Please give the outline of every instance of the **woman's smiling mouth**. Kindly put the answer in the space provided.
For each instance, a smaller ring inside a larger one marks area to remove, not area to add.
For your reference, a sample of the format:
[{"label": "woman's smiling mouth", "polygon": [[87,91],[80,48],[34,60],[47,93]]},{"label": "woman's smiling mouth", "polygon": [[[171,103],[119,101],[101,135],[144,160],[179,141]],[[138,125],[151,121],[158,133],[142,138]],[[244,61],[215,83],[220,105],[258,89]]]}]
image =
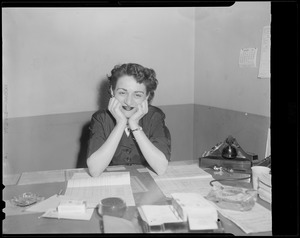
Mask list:
[{"label": "woman's smiling mouth", "polygon": [[134,109],[134,107],[126,106],[122,106],[123,109],[127,111],[130,111]]}]

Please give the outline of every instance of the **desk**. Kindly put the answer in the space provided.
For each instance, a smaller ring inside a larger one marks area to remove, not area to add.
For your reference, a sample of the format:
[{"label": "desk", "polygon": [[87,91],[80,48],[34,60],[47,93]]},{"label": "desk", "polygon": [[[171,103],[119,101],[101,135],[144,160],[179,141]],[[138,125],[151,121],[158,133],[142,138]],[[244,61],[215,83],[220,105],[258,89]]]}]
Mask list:
[{"label": "desk", "polygon": [[[95,210],[90,221],[71,220],[63,220],[40,218],[41,213],[7,216],[3,221],[3,234],[35,234],[58,233],[101,233],[101,228],[100,224],[101,218]],[[128,170],[131,176],[137,176],[139,179],[147,189],[147,191],[134,193],[133,194],[135,200],[136,206],[145,205],[164,205],[168,204],[168,200],[161,191],[151,176],[148,172],[140,172],[136,169],[143,167],[140,165],[134,165],[130,166],[125,166],[127,172]],[[62,188],[64,192],[67,185],[67,181],[59,182],[43,184],[15,185],[6,186],[3,191],[3,200],[8,200],[15,196],[19,195],[25,192],[31,192],[36,193],[47,198],[58,193]],[[244,233],[241,229],[232,222],[221,215],[219,216],[222,222],[226,233],[230,233],[236,235],[250,235]],[[142,232],[137,219],[138,215],[136,207],[129,207],[124,217],[124,218],[131,221],[135,225],[137,232]],[[250,188],[252,184],[245,182],[238,182],[238,186]],[[270,205],[259,198],[258,202],[266,208],[270,209]],[[183,164],[197,163],[197,161],[186,161],[182,162],[170,162],[176,164]],[[270,232],[256,233],[252,235],[272,235],[271,231]],[[219,175],[215,176],[213,171],[210,171],[214,177],[218,178]]]}]

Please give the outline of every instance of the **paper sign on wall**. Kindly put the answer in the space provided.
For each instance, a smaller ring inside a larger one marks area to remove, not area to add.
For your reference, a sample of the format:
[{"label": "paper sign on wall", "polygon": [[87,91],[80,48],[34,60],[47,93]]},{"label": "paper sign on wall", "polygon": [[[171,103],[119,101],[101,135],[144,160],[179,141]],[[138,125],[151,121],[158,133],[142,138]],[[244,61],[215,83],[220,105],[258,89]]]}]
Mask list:
[{"label": "paper sign on wall", "polygon": [[261,49],[261,53],[260,62],[258,78],[270,78],[270,43],[271,45],[270,39],[271,35],[270,34],[270,26],[265,26],[263,30],[262,40]]},{"label": "paper sign on wall", "polygon": [[240,50],[239,67],[256,67],[256,62],[257,48],[244,48]]}]

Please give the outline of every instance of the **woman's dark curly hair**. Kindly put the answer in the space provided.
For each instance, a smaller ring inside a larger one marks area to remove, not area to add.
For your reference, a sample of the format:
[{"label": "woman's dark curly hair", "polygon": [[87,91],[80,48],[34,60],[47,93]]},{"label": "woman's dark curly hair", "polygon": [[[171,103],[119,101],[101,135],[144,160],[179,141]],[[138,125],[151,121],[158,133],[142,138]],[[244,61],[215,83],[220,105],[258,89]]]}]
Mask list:
[{"label": "woman's dark curly hair", "polygon": [[133,63],[129,63],[127,64],[117,65],[113,68],[111,72],[111,76],[108,76],[108,81],[109,79],[110,84],[109,86],[114,90],[115,90],[116,84],[119,78],[125,75],[129,76],[133,76],[137,82],[138,83],[143,83],[145,86],[147,95],[149,95],[148,100],[149,104],[152,100],[154,96],[154,92],[156,89],[158,84],[158,80],[156,78],[156,74],[154,70],[149,68],[144,67],[138,64]]}]

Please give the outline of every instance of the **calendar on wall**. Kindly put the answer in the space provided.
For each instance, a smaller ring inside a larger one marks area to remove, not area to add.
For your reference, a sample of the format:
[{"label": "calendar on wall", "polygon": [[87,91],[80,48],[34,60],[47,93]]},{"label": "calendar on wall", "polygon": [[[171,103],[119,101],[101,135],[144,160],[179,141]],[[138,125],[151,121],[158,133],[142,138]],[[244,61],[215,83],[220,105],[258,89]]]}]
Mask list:
[{"label": "calendar on wall", "polygon": [[239,65],[239,67],[256,67],[256,62],[257,48],[244,48],[240,50]]}]

